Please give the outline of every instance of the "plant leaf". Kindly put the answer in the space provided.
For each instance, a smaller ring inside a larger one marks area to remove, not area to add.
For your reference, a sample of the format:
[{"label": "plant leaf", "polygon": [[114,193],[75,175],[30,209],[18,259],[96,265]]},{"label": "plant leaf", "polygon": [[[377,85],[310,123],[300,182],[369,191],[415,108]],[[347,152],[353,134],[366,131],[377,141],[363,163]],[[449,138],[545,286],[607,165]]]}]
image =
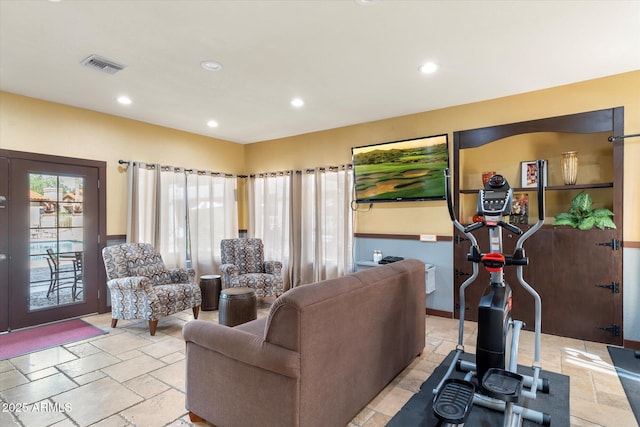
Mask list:
[{"label": "plant leaf", "polygon": [[556,215],[555,216],[556,220],[565,220],[567,219],[572,220],[574,219],[574,215],[564,212]]},{"label": "plant leaf", "polygon": [[594,217],[595,219],[595,226],[596,226],[601,229],[610,228],[615,229],[617,228],[611,217],[607,216],[602,216],[600,217]]},{"label": "plant leaf", "polygon": [[592,210],[592,200],[588,193],[582,191],[576,195],[572,201],[571,208],[578,212],[580,216],[588,215]]},{"label": "plant leaf", "polygon": [[603,217],[613,217],[614,213],[608,209],[606,208],[597,208],[599,209],[595,209],[592,213],[592,215],[598,218]]},{"label": "plant leaf", "polygon": [[578,224],[577,223],[571,215],[567,214],[560,214],[556,216],[556,220],[553,224],[553,226],[557,226],[566,225],[576,228]]},{"label": "plant leaf", "polygon": [[589,230],[593,228],[596,222],[596,221],[595,217],[589,216],[590,217],[583,218],[578,225],[579,230]]}]

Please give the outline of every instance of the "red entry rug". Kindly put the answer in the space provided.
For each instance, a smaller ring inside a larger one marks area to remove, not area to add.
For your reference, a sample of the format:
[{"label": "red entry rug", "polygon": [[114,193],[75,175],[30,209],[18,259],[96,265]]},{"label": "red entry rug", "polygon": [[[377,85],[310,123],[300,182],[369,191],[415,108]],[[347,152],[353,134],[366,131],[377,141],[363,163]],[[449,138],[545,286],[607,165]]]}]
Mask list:
[{"label": "red entry rug", "polygon": [[106,333],[106,332],[80,319],[74,319],[56,323],[40,326],[0,335],[0,360],[11,358],[18,356],[77,341],[86,339]]}]

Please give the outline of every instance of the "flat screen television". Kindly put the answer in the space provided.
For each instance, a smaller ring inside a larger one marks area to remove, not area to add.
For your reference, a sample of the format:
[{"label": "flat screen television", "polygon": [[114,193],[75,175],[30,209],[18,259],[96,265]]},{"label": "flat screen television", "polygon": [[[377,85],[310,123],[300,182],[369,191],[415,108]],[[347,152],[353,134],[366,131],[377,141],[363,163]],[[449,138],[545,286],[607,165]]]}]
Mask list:
[{"label": "flat screen television", "polygon": [[352,156],[354,175],[355,197],[356,203],[407,201],[441,200],[445,199],[444,175],[443,170],[448,167],[448,135],[444,134],[399,141],[390,142],[366,146],[352,147]]}]

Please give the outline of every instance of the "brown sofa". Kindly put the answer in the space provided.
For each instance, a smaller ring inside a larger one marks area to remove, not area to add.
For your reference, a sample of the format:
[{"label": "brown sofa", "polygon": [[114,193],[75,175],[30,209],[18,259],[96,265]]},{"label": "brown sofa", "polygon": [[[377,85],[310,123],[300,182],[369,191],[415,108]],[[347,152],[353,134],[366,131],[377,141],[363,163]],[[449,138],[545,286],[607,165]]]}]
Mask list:
[{"label": "brown sofa", "polygon": [[424,349],[425,341],[425,269],[422,261],[406,260],[321,282],[297,287],[280,296],[273,304],[268,316],[232,328],[201,320],[190,321],[184,326],[183,335],[186,342],[186,406],[193,421],[203,419],[219,427],[247,426],[276,427],[302,426],[343,427]]}]

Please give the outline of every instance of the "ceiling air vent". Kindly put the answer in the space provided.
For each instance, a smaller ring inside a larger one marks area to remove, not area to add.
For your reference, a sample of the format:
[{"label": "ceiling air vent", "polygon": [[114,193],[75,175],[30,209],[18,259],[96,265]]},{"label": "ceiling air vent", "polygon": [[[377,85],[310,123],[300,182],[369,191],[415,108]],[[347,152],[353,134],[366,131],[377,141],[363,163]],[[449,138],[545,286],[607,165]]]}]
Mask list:
[{"label": "ceiling air vent", "polygon": [[80,63],[86,66],[92,68],[102,71],[109,74],[114,74],[120,71],[126,67],[108,59],[101,57],[97,55],[91,55],[85,59]]}]

